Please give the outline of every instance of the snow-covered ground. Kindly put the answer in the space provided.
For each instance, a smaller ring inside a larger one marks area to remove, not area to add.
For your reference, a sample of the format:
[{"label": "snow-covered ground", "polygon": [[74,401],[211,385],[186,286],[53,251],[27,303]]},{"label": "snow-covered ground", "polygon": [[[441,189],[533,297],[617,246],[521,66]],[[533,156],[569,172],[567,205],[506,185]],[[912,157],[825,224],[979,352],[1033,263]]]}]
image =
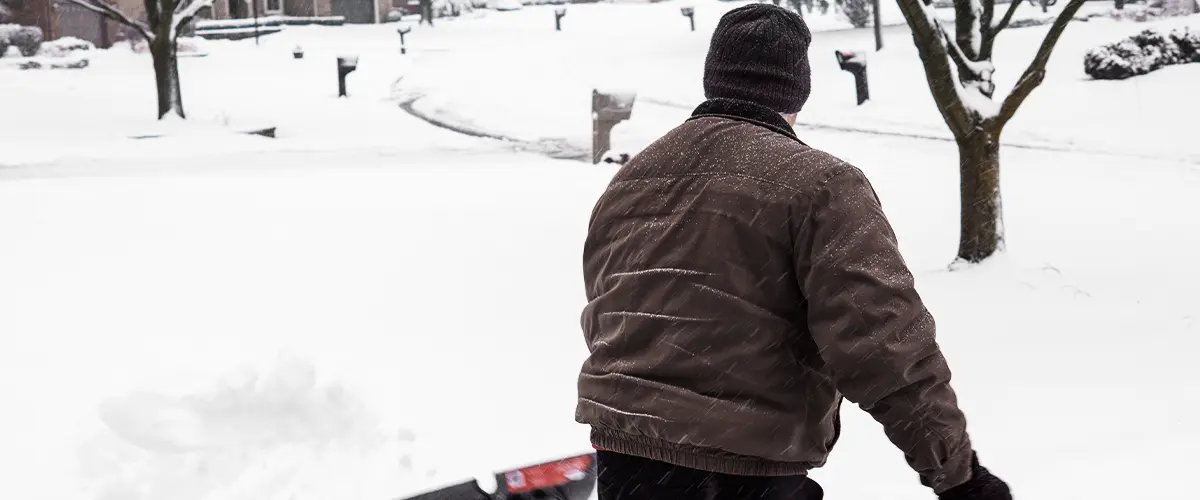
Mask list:
[{"label": "snow-covered ground", "polygon": [[[641,98],[617,137],[634,146],[678,123],[700,99],[699,66],[713,23],[733,3],[696,3],[698,31],[690,34],[676,4],[573,5],[556,34],[550,7],[534,7],[415,27],[402,57],[394,26],[290,27],[261,41],[215,42],[182,63],[185,105],[194,123],[155,124],[150,60],[122,49],[94,53],[85,71],[0,71],[0,468],[0,498],[115,500],[385,500],[465,477],[589,450],[585,429],[573,423],[575,376],[585,353],[577,321],[584,300],[578,259],[592,204],[614,170],[514,151],[520,144],[474,138],[431,126],[398,107],[523,141],[560,137],[580,148],[588,143],[588,100],[592,87],[633,88]],[[886,51],[871,56],[873,102],[854,108],[849,75],[836,70],[830,49],[871,47],[869,31],[837,31],[838,19],[813,19],[815,87],[800,132],[807,142],[863,167],[875,184],[938,326],[981,457],[1026,500],[1191,499],[1191,456],[1200,445],[1200,381],[1191,361],[1200,351],[1198,309],[1200,219],[1191,201],[1200,186],[1197,147],[1179,114],[1198,105],[1193,64],[1121,82],[1088,82],[1081,71],[1082,50],[1148,26],[1102,21],[1071,24],[1045,81],[1012,123],[1005,139],[1050,148],[1109,151],[1112,155],[1006,147],[1002,175],[1009,251],[979,267],[949,271],[959,230],[955,147],[946,141],[832,131],[849,128],[913,135],[943,134],[906,30],[887,27]],[[834,498],[910,500],[930,498],[872,420],[847,406],[846,429],[828,467],[813,474]],[[998,56],[1001,90],[1010,85],[1046,28],[1026,28],[1002,34]],[[346,99],[337,99],[334,60],[340,53],[360,56]],[[277,126],[278,140],[215,130],[227,123],[235,127]],[[169,131],[167,138],[130,140],[130,136]],[[1196,16],[1156,24],[1196,25]]]},{"label": "snow-covered ground", "polygon": [[[12,471],[0,488],[8,498],[269,500],[333,498],[379,500],[472,474],[587,450],[586,430],[572,423],[575,374],[584,355],[577,314],[584,302],[578,260],[589,210],[613,170],[524,155],[442,155],[406,169],[378,157],[348,158],[349,166],[329,165],[324,158],[290,161],[286,169],[257,166],[166,175],[94,175],[0,180],[0,395],[0,468]],[[809,140],[862,166],[874,180],[934,314],[981,454],[1026,499],[1190,498],[1190,453],[1200,445],[1200,383],[1191,362],[1200,347],[1196,312],[1200,223],[1190,205],[1200,180],[1196,166],[1128,161],[1116,157],[1018,150],[1005,152],[1005,209],[1011,251],[981,267],[949,272],[957,231],[954,147],[943,142],[814,132]],[[873,421],[848,406],[846,431],[827,468],[814,474],[837,498],[919,499],[928,497]],[[1120,469],[1098,483],[1095,470]]]}]

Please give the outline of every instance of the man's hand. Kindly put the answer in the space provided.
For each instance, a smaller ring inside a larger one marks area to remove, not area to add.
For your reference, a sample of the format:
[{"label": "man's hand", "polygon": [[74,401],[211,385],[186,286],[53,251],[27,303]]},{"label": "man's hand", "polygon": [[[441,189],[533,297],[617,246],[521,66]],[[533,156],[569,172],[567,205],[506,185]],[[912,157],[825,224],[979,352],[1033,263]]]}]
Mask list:
[{"label": "man's hand", "polygon": [[939,500],[1012,500],[1010,489],[1005,482],[990,473],[987,469],[980,465],[976,454],[972,461],[972,477],[967,482],[946,491],[938,496]]}]

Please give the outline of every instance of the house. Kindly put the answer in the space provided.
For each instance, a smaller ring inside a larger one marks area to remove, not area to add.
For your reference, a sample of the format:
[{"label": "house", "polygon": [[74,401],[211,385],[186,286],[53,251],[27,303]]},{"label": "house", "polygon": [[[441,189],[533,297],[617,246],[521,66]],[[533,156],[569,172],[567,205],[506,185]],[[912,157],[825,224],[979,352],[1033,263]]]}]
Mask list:
[{"label": "house", "polygon": [[[258,13],[259,17],[274,16],[282,16],[302,18],[339,16],[344,18],[346,23],[365,24],[383,22],[388,12],[392,9],[392,0],[258,0]],[[215,0],[210,17],[215,20],[230,19],[247,19],[255,17],[254,4],[252,0]]]},{"label": "house", "polygon": [[[114,43],[122,39],[122,29],[119,23],[102,19],[98,14],[72,4],[55,0],[19,0],[16,4],[16,9],[13,22],[24,25],[41,27],[45,39],[50,40],[70,36],[89,41],[102,48],[110,47]],[[142,0],[114,0],[116,7],[134,19],[145,19],[145,9]]]},{"label": "house", "polygon": [[[124,40],[130,36],[127,29],[118,23],[104,19],[96,13],[62,0],[18,0],[14,3],[16,8],[12,22],[19,24],[41,27],[46,40],[70,36],[89,41],[101,48],[108,48],[114,43]],[[396,0],[258,0],[258,17],[281,16],[292,18],[303,18],[341,16],[348,23],[382,23]],[[217,20],[232,19],[249,19],[255,17],[254,0],[215,0],[212,8],[202,12],[200,17]],[[146,18],[144,0],[110,0],[119,10],[134,19],[142,20]]]}]

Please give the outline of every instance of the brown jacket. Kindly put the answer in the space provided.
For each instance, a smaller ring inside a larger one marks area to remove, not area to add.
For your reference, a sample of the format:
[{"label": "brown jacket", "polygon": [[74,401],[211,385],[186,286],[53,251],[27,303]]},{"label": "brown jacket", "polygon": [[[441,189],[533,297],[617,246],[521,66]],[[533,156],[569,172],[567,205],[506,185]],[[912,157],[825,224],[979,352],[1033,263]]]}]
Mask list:
[{"label": "brown jacket", "polygon": [[824,464],[839,435],[839,407],[843,396],[872,414],[926,484],[940,492],[970,479],[971,445],[950,382],[950,372],[934,338],[934,322],[914,288],[913,279],[898,250],[896,238],[866,177],[857,168],[802,143],[779,115],[749,102],[720,99],[701,104],[694,116],[640,153],[618,172],[594,209],[583,256],[588,303],[581,321],[590,352],[579,377],[576,419],[592,426],[592,443],[598,448],[715,472],[745,475],[794,475]]}]

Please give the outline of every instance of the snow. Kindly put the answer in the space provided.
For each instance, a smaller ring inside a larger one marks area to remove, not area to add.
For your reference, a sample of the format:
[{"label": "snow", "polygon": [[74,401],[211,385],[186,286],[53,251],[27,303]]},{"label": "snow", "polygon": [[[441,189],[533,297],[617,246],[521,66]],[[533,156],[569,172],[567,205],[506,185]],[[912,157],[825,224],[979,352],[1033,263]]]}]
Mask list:
[{"label": "snow", "polygon": [[[586,353],[577,319],[585,301],[578,259],[593,203],[615,168],[514,152],[515,143],[469,137],[430,125],[400,110],[404,101],[438,119],[531,143],[561,137],[588,151],[590,92],[595,88],[636,92],[632,119],[615,127],[612,140],[633,152],[687,116],[702,97],[698,77],[708,34],[726,3],[701,2],[692,34],[674,4],[571,5],[562,33],[553,33],[551,5],[414,27],[403,57],[394,26],[292,27],[262,40],[206,43],[207,57],[180,60],[187,120],[156,122],[150,57],[124,48],[88,52],[93,65],[78,72],[4,72],[0,77],[0,429],[3,498],[113,500],[385,500],[511,467],[588,451],[587,429],[573,422],[576,374]],[[1179,111],[1196,107],[1195,67],[1179,66],[1121,82],[1088,82],[1077,64],[1087,48],[1145,28],[1195,23],[1194,17],[1148,23],[1074,22],[1051,61],[1048,75],[1005,132],[1002,174],[1008,251],[981,266],[949,268],[958,242],[957,149],[945,136],[906,30],[888,29],[884,52],[871,54],[872,101],[855,108],[850,75],[839,71],[829,49],[871,47],[869,31],[819,31],[814,37],[814,89],[797,131],[805,141],[862,167],[878,191],[938,327],[980,458],[1027,499],[1191,498],[1191,456],[1200,445],[1200,378],[1196,374],[1200,226],[1192,201],[1200,183],[1194,131],[1179,125]],[[826,467],[812,474],[833,496],[869,500],[930,498],[872,419],[847,405],[842,438]],[[1028,63],[1046,27],[1007,30],[996,43],[1001,96]],[[359,56],[346,99],[336,98],[336,56]],[[277,140],[241,133],[260,126],[277,126]],[[1121,474],[1090,480],[1118,463]]]},{"label": "snow", "polygon": [[[117,498],[173,497],[215,499],[389,498],[442,481],[587,449],[586,432],[572,423],[574,376],[584,353],[576,319],[584,301],[577,260],[591,206],[613,170],[522,156],[443,154],[418,159],[420,167],[393,168],[389,159],[357,156],[345,168],[321,158],[287,159],[287,164],[157,175],[102,174],[0,181],[0,331],[0,386],[7,408],[0,418],[0,467],[24,472],[5,481],[4,490],[25,498]],[[1185,498],[1189,450],[1200,444],[1200,391],[1189,362],[1197,347],[1194,283],[1200,270],[1192,254],[1200,235],[1187,204],[1200,181],[1196,167],[1144,162],[1135,166],[1116,157],[1006,150],[1004,183],[1011,252],[980,268],[948,272],[957,234],[954,147],[946,142],[806,132],[805,139],[863,167],[877,187],[933,312],[978,446],[988,464],[1032,499],[1060,497],[1063,478],[1088,477],[1101,465],[1124,462],[1126,480],[1074,483],[1072,493],[1089,498],[1123,498],[1156,487],[1156,498]],[[871,419],[848,407],[845,435],[828,467],[813,475],[828,488],[852,498],[927,498]],[[313,363],[277,362],[279,350]],[[154,437],[184,451],[164,450]]]}]

